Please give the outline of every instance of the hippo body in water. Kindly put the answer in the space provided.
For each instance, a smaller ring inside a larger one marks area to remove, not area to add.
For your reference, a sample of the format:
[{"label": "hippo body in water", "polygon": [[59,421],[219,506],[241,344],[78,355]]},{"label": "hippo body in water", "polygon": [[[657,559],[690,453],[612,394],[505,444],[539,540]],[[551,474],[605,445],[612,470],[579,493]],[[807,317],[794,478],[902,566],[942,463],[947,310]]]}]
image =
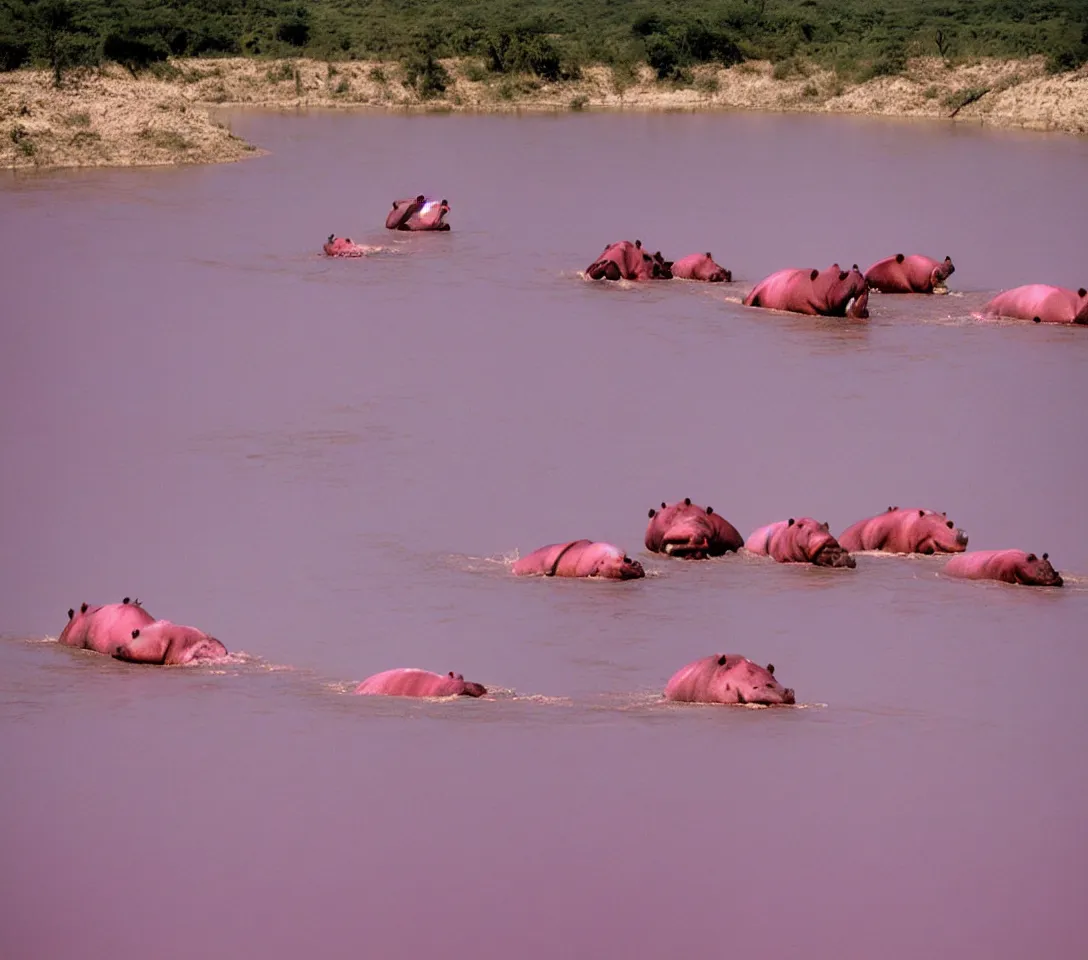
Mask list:
[{"label": "hippo body in water", "polygon": [[759,704],[774,705],[795,703],[795,694],[793,689],[783,687],[774,677],[774,665],[763,667],[742,656],[734,654],[716,654],[699,659],[682,668],[669,680],[664,693],[665,698],[672,701],[733,704]]},{"label": "hippo body in water", "polygon": [[790,268],[778,271],[762,280],[743,300],[743,305],[811,315],[835,316],[863,319],[868,317],[868,287],[856,264],[850,271],[841,270],[837,262],[823,271],[815,269],[807,270]]},{"label": "hippo body in water", "polygon": [[644,578],[645,573],[640,563],[630,558],[618,547],[612,544],[584,539],[548,545],[537,550],[515,562],[512,569],[515,575],[531,575],[596,578],[622,580]]},{"label": "hippo body in water", "polygon": [[942,261],[921,255],[904,255],[900,253],[873,264],[865,273],[865,279],[869,287],[884,293],[936,293],[947,292],[946,280],[956,270],[949,256]]},{"label": "hippo body in water", "polygon": [[1014,584],[1042,586],[1063,586],[1063,579],[1050,563],[1047,552],[1040,557],[1022,550],[1009,549],[1003,550],[967,552],[954,557],[944,566],[943,571],[948,576],[970,579],[992,579]]},{"label": "hippo body in water", "polygon": [[448,201],[444,199],[440,201],[427,199],[423,194],[413,198],[393,201],[392,209],[387,216],[385,225],[387,229],[406,231],[450,231],[450,225],[444,221],[450,209]]},{"label": "hippo body in water", "polygon": [[412,697],[440,697],[463,696],[478,698],[488,693],[486,688],[477,683],[465,681],[461,674],[452,672],[443,675],[416,668],[395,668],[372,676],[363,681],[355,690],[355,694]]},{"label": "hippo body in water", "polygon": [[78,610],[70,609],[68,613],[69,619],[58,639],[61,644],[91,650],[109,656],[120,645],[130,640],[132,631],[146,626],[154,622],[154,618],[140,605],[139,600],[133,601],[126,597],[121,603],[93,606],[83,603]]},{"label": "hippo body in water", "polygon": [[745,542],[745,548],[752,553],[767,555],[782,563],[811,563],[818,566],[855,568],[856,562],[829,531],[828,523],[820,523],[811,518],[804,517],[770,524],[755,530]]},{"label": "hippo body in water", "polygon": [[859,521],[851,526],[838,537],[839,544],[847,551],[881,551],[895,553],[956,553],[965,551],[969,536],[943,514],[920,508],[889,507],[884,513]]},{"label": "hippo body in water", "polygon": [[660,510],[649,509],[649,521],[645,536],[645,544],[648,550],[673,556],[691,559],[720,556],[727,552],[738,550],[743,544],[743,538],[733,526],[710,507],[704,508],[692,503],[690,497],[671,505],[662,502]]},{"label": "hippo body in water", "polygon": [[130,662],[161,665],[180,665],[199,660],[220,658],[229,655],[226,647],[217,639],[194,627],[176,624],[166,620],[157,620],[145,626],[131,631],[130,638],[109,651],[114,658]]}]

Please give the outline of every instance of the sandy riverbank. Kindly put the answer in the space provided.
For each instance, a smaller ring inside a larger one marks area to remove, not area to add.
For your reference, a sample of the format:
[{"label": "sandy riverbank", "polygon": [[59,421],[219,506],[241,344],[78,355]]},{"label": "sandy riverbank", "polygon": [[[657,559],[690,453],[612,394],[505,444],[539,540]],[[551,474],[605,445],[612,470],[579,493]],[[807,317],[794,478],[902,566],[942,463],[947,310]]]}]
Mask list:
[{"label": "sandy riverbank", "polygon": [[136,78],[116,65],[71,74],[57,90],[48,71],[22,70],[0,75],[0,164],[9,167],[144,165],[235,161],[258,152],[213,119],[206,107],[246,105],[287,109],[314,107],[509,112],[520,110],[751,110],[930,118],[953,122],[1088,134],[1088,69],[1047,76],[1042,58],[1018,61],[986,60],[951,66],[936,58],[913,59],[903,75],[879,77],[860,84],[845,83],[835,73],[801,63],[774,68],[767,62],[750,62],[730,68],[699,67],[688,85],[654,82],[650,68],[626,75],[605,67],[586,68],[578,81],[556,83],[487,74],[476,60],[442,61],[452,80],[443,96],[425,102],[404,81],[404,69],[396,63],[354,62],[332,64],[304,59],[277,61],[236,58],[172,61]]}]

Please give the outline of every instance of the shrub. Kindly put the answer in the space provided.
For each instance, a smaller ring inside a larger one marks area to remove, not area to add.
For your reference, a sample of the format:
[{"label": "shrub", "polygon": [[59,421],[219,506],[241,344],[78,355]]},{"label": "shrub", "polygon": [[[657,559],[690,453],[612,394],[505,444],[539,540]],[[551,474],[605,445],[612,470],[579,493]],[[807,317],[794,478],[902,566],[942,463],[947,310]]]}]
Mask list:
[{"label": "shrub", "polygon": [[126,25],[120,29],[109,33],[104,40],[102,51],[105,58],[120,64],[130,71],[134,75],[140,70],[148,68],[153,63],[165,61],[170,53],[170,49],[161,35],[150,28],[133,25]]},{"label": "shrub", "polygon": [[570,102],[570,110],[578,112],[583,111],[590,101],[587,95],[576,95]]}]

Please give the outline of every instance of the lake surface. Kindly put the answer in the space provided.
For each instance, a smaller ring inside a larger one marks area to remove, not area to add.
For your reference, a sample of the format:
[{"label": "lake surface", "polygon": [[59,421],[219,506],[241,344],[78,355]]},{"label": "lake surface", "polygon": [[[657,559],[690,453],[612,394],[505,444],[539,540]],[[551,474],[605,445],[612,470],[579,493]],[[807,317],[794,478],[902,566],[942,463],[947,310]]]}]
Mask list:
[{"label": "lake surface", "polygon": [[[224,167],[68,172],[0,179],[2,237],[0,601],[0,954],[7,958],[377,957],[570,957],[1079,958],[1087,955],[1086,709],[1088,330],[973,320],[995,291],[1029,282],[1088,285],[1088,139],[843,118],[741,115],[400,116],[237,112],[231,128],[270,154]],[[693,564],[644,553],[647,508],[687,496],[716,508],[744,534],[772,520],[809,514],[840,530],[893,504],[946,510],[977,547],[1048,551],[1067,587],[1035,589],[945,579],[940,558],[859,556],[857,570],[821,570],[737,556]],[[781,266],[867,265],[896,251],[954,257],[948,297],[872,297],[869,323],[790,316],[740,306],[751,285]],[[138,596],[154,615],[203,627],[233,651],[229,661],[188,669],[137,667],[54,644],[71,606]],[[803,707],[756,709],[663,705],[659,692],[681,665],[715,651],[772,661]],[[579,274],[610,240],[637,238],[671,258],[706,249],[735,274],[732,285],[586,283]],[[543,544],[580,537],[616,542],[646,565],[647,579],[628,583],[514,579],[508,561]],[[483,701],[421,702],[350,695],[365,676],[397,665],[459,671],[493,690]],[[408,236],[381,229],[391,200],[421,192],[450,199],[452,233]],[[391,249],[361,261],[326,261],[319,247],[330,232]]]}]

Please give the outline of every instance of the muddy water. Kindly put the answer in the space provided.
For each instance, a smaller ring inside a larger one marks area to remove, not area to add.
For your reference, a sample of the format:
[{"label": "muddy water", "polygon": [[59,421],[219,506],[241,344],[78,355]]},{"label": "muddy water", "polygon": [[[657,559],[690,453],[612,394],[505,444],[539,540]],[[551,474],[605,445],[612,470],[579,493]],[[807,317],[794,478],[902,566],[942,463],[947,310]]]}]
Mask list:
[{"label": "muddy water", "polygon": [[[496,957],[740,955],[831,958],[1084,956],[1088,948],[1083,804],[1088,540],[1084,511],[1088,330],[974,322],[970,314],[998,289],[1027,282],[1085,285],[1086,140],[828,118],[737,116],[422,117],[235,114],[233,129],[272,152],[240,166],[57,174],[3,180],[0,532],[0,751],[0,951],[5,957],[452,956]],[[805,513],[842,528],[893,503],[947,510],[978,548],[1045,549],[1068,580],[1061,592],[947,580],[939,558],[860,557],[856,571],[821,571],[735,557],[695,565],[642,554],[646,509],[686,495],[713,506],[742,530]],[[873,297],[869,323],[789,317],[740,307],[745,290],[780,266],[868,263],[901,250],[955,258],[949,297]],[[228,663],[192,669],[137,668],[54,645],[69,605],[139,596],[155,615],[204,626],[237,652]],[[719,650],[773,662],[805,707],[771,710],[662,706],[656,695],[681,664]],[[626,236],[675,256],[709,249],[739,280],[729,287],[588,285],[577,274],[608,241]],[[626,584],[514,580],[506,562],[546,542],[584,536],[619,543],[645,563],[648,579]],[[494,689],[489,701],[420,703],[350,697],[353,682],[398,664],[457,671]],[[390,200],[422,191],[451,200],[450,235],[393,236],[380,228]],[[330,231],[391,248],[365,261],[327,262],[315,254]]]}]

